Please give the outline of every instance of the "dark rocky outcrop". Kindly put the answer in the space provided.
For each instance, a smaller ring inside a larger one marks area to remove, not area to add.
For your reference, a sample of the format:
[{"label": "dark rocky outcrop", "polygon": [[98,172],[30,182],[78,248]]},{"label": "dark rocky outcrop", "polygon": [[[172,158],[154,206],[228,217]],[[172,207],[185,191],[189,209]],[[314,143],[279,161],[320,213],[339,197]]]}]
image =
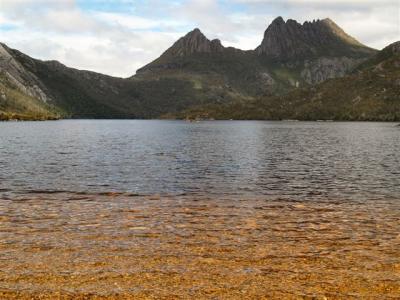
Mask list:
[{"label": "dark rocky outcrop", "polygon": [[340,56],[357,57],[363,54],[373,54],[375,51],[363,45],[355,39],[347,34],[329,18],[301,24],[294,20],[289,19],[285,22],[282,17],[277,17],[265,31],[263,42],[256,50],[257,54],[279,61],[296,60],[304,58],[311,58],[319,56],[332,56],[336,57]]},{"label": "dark rocky outcrop", "polygon": [[223,52],[224,48],[219,40],[217,39],[211,41],[197,28],[178,40],[175,44],[164,53],[164,55],[171,56],[183,56],[190,55],[196,53],[212,53]]},{"label": "dark rocky outcrop", "polygon": [[368,58],[375,54],[376,50],[370,48],[364,45],[346,33],[335,23],[331,19],[315,20],[311,22],[305,22],[301,24],[294,20],[289,19],[285,22],[282,17],[277,17],[265,31],[264,38],[260,46],[255,49],[257,55],[276,63],[285,64],[293,69],[300,69],[299,83],[302,81],[308,84],[316,84],[329,79],[341,77],[350,72],[358,65]]}]

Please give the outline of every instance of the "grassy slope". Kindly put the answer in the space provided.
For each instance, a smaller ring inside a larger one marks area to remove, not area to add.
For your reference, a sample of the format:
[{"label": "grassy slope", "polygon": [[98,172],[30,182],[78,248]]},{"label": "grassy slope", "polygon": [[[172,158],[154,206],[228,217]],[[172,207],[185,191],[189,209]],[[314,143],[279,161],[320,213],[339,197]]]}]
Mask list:
[{"label": "grassy slope", "polygon": [[232,49],[228,49],[222,53],[199,53],[188,56],[176,57],[161,57],[141,71],[133,78],[142,81],[151,81],[169,78],[186,81],[192,84],[193,89],[192,93],[203,102],[216,103],[220,103],[229,102],[235,99],[245,99],[264,94],[272,89],[262,83],[266,80],[258,75],[267,72],[267,68],[261,65],[256,55],[250,52],[239,51]]},{"label": "grassy slope", "polygon": [[176,112],[203,101],[202,93],[196,93],[197,89],[195,83],[191,80],[170,76],[163,78],[149,78],[145,80],[136,78],[130,79],[117,78],[96,73],[68,68],[57,62],[45,62],[32,59],[21,53],[13,50],[14,57],[29,71],[37,76],[46,87],[54,100],[54,105],[64,111],[67,117],[78,118],[155,118],[168,112]]},{"label": "grassy slope", "polygon": [[54,109],[39,100],[26,95],[20,91],[8,81],[6,77],[0,74],[0,120],[45,120],[58,119],[61,115]]},{"label": "grassy slope", "polygon": [[231,104],[211,105],[191,108],[176,116],[180,118],[204,118],[227,119],[266,119],[333,120],[367,120],[396,121],[400,120],[400,54],[393,54],[388,47],[370,60],[364,63],[355,73],[343,78],[329,80],[315,87],[310,87],[296,90],[286,95],[279,97],[262,97],[251,102],[237,101]]}]

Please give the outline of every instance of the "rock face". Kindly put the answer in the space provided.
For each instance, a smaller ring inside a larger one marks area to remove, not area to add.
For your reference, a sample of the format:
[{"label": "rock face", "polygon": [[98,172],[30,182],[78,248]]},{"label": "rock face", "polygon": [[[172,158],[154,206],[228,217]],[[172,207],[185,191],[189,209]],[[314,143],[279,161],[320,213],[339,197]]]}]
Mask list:
[{"label": "rock face", "polygon": [[324,57],[309,61],[307,59],[304,63],[304,68],[301,73],[301,77],[308,83],[314,85],[322,82],[328,79],[336,78],[345,76],[348,73],[356,66],[364,60],[362,59],[355,59],[346,57],[332,58]]},{"label": "rock face", "polygon": [[305,22],[301,24],[294,20],[289,19],[285,22],[282,17],[277,17],[265,31],[263,42],[255,50],[258,55],[272,61],[284,64],[290,69],[300,69],[300,76],[299,80],[309,84],[317,84],[331,78],[341,77],[348,73],[356,66],[376,53],[376,51],[365,46],[352,37],[347,34],[329,18],[310,22]]},{"label": "rock face", "polygon": [[0,71],[7,77],[9,81],[13,84],[22,92],[32,97],[37,98],[45,102],[51,100],[44,85],[40,81],[34,74],[26,70],[15,58],[12,54],[11,50],[5,45],[0,43]]},{"label": "rock face", "polygon": [[196,53],[212,53],[223,52],[224,48],[219,40],[217,39],[211,41],[197,28],[178,40],[175,44],[164,53],[164,55],[173,56],[185,56],[190,55]]},{"label": "rock face", "polygon": [[265,32],[263,41],[260,46],[256,48],[257,54],[265,56],[272,59],[280,61],[295,60],[324,55],[322,56],[355,55],[360,51],[373,53],[373,51],[360,43],[355,39],[347,34],[330,19],[319,20],[302,24],[290,19],[285,22],[282,17],[277,17],[271,24]]}]

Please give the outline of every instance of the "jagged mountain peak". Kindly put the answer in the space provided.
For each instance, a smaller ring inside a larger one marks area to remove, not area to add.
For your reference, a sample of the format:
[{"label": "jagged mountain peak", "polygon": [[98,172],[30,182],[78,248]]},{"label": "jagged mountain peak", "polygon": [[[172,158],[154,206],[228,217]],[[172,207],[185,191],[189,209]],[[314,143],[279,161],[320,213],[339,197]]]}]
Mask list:
[{"label": "jagged mountain peak", "polygon": [[285,22],[283,18],[284,17],[279,16],[277,17],[273,20],[271,24],[272,26],[275,25],[285,24]]},{"label": "jagged mountain peak", "polygon": [[196,28],[186,34],[183,38],[188,38],[199,37],[206,38],[206,37],[199,28]]},{"label": "jagged mountain peak", "polygon": [[190,55],[196,53],[207,53],[222,52],[224,49],[219,39],[210,40],[202,33],[200,29],[196,28],[191,31],[181,38],[170,48],[162,55],[183,56]]},{"label": "jagged mountain peak", "polygon": [[315,23],[330,25],[337,27],[339,26],[331,19],[330,18],[318,19],[310,21],[306,21],[302,24],[296,20],[288,18],[286,22],[283,17],[279,16],[278,16],[271,22],[270,26],[284,25],[288,24],[289,25],[296,25],[303,26],[311,24],[317,24]]},{"label": "jagged mountain peak", "polygon": [[291,18],[286,21],[282,17],[278,17],[270,24],[265,32],[263,41],[256,51],[259,55],[263,55],[276,60],[289,60],[307,57],[320,56],[342,55],[357,56],[360,50],[373,52],[374,50],[370,49],[362,44],[352,37],[347,34],[334,22],[328,18],[320,20],[307,21],[301,24]]}]

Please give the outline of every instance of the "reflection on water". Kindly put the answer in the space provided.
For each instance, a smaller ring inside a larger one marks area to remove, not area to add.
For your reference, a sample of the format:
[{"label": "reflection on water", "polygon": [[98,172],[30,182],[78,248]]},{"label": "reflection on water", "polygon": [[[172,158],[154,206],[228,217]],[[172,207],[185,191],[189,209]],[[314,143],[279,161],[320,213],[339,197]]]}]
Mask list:
[{"label": "reflection on water", "polygon": [[113,299],[205,299],[361,299],[396,299],[400,294],[400,130],[390,123],[214,122],[191,123],[167,121],[61,121],[41,123],[0,123],[0,299],[86,299],[102,297]]},{"label": "reflection on water", "polygon": [[400,196],[400,129],[391,123],[358,123],[212,122],[190,123],[174,121],[68,121],[37,123],[0,123],[0,189],[6,189],[12,192],[30,190],[53,190],[103,192],[111,191],[128,192],[150,195],[155,193],[173,195],[187,194],[224,196],[229,195],[262,195],[303,199],[322,199],[341,197],[348,199],[372,198],[377,199],[396,197]]}]

